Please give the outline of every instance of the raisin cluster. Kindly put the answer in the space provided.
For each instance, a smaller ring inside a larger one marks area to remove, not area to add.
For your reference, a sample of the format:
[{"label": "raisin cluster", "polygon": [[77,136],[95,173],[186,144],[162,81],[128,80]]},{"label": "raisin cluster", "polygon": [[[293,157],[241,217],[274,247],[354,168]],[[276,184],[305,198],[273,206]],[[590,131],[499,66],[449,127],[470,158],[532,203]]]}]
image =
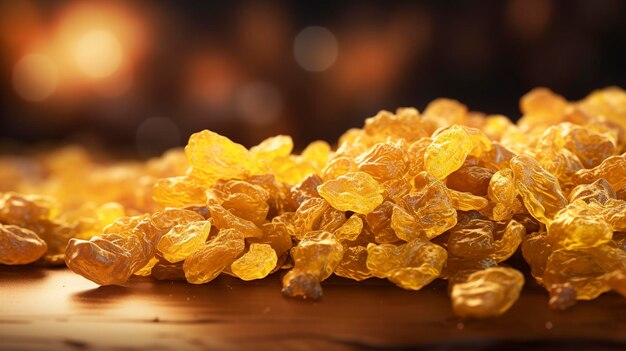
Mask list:
[{"label": "raisin cluster", "polygon": [[[456,100],[436,99],[421,113],[413,108],[400,108],[395,113],[383,111],[365,121],[363,129],[350,129],[340,137],[334,150],[326,141],[313,142],[298,154],[293,153],[293,140],[288,136],[274,136],[249,149],[207,129],[192,135],[184,150],[174,150],[147,163],[94,163],[79,149],[64,150],[33,160],[3,159],[0,177],[8,191],[0,199],[0,264],[27,264],[44,257],[47,263],[63,260],[71,270],[101,285],[124,284],[133,274],[161,279],[183,279],[192,284],[206,284],[223,273],[247,280],[261,279],[283,269],[283,294],[290,297],[321,298],[323,281],[333,274],[358,281],[374,277],[385,278],[404,289],[419,290],[438,278],[447,279],[454,312],[463,317],[492,317],[506,312],[519,297],[525,276],[506,262],[520,250],[532,276],[549,291],[551,307],[563,310],[579,300],[590,300],[611,289],[626,296],[626,92],[616,87],[593,92],[582,101],[570,102],[546,88],[537,88],[523,96],[519,104],[523,115],[516,125],[504,116],[472,112]],[[76,165],[68,170],[67,161]]]}]

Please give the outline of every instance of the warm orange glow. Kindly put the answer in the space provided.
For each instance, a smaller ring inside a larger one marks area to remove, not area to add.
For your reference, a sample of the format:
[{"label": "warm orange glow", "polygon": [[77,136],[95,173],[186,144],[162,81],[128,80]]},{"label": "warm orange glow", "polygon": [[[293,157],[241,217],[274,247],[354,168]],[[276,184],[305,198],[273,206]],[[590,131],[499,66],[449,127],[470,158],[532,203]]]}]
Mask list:
[{"label": "warm orange glow", "polygon": [[132,73],[127,71],[121,70],[117,70],[116,73],[99,81],[97,85],[94,88],[95,92],[104,97],[118,97],[123,95],[127,93],[131,88],[133,84],[133,77]]},{"label": "warm orange glow", "polygon": [[229,104],[235,93],[238,86],[241,82],[242,78],[231,58],[226,55],[216,52],[211,53],[201,53],[190,59],[185,66],[185,80],[187,81],[185,94],[190,103],[208,106],[223,108]]},{"label": "warm orange glow", "polygon": [[55,45],[59,52],[58,64],[64,68],[63,77],[65,88],[63,96],[78,96],[91,91],[103,96],[121,96],[128,92],[133,79],[132,74],[145,51],[147,43],[146,22],[144,18],[138,17],[134,7],[118,2],[73,2],[60,11],[55,21],[54,30]]},{"label": "warm orange glow", "polygon": [[[53,98],[58,102],[77,99],[92,93],[107,97],[119,97],[129,92],[133,82],[133,74],[147,49],[149,43],[147,30],[149,26],[143,12],[141,18],[137,13],[137,7],[117,2],[70,2],[67,6],[63,6],[47,17],[43,15],[44,9],[26,2],[0,4],[0,41],[7,43],[7,51],[13,54],[17,53],[16,62],[24,53],[42,53],[53,62],[34,64],[49,73],[39,75],[29,76],[33,69],[15,67],[14,78],[14,86],[19,95],[29,101],[38,101],[46,98],[54,92]],[[20,13],[17,21],[15,13]]]},{"label": "warm orange glow", "polygon": [[51,95],[56,89],[58,85],[58,72],[57,67],[53,61],[47,56],[39,54],[30,54],[25,56],[15,65],[13,73],[13,82],[16,92],[24,99],[30,101],[40,101],[45,99]]},{"label": "warm orange glow", "polygon": [[75,53],[75,58],[76,62],[82,71],[88,75],[95,78],[100,78],[108,76],[115,72],[121,66],[122,56],[122,49],[119,40],[109,32],[101,30],[95,30],[84,34],[77,42]]},{"label": "warm orange glow", "polygon": [[337,39],[333,33],[325,27],[315,26],[311,26],[304,29],[295,37],[293,49],[295,59],[300,66],[307,71],[316,72],[324,71],[331,67],[336,61],[338,54],[338,43]]}]

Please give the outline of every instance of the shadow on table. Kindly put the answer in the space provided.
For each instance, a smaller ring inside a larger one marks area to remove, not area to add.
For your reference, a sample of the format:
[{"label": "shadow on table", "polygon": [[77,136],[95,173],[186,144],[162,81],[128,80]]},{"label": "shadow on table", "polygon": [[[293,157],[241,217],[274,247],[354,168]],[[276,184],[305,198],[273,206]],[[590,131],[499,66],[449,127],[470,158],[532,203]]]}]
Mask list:
[{"label": "shadow on table", "polygon": [[0,265],[0,281],[8,281],[24,283],[36,280],[40,280],[46,277],[50,268],[34,265],[12,266],[4,265]]},{"label": "shadow on table", "polygon": [[72,300],[79,303],[98,304],[111,304],[126,298],[132,295],[133,290],[123,286],[101,286],[99,287],[79,292],[72,295]]}]

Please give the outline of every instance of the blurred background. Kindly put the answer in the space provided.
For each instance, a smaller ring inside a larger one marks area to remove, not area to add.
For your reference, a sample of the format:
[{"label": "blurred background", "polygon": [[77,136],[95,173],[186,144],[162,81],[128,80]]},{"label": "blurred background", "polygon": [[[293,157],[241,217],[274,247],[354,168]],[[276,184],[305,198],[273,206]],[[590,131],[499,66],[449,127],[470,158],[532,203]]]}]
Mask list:
[{"label": "blurred background", "polygon": [[546,86],[572,100],[581,98],[593,89],[613,85],[626,87],[626,3],[618,0],[561,1],[539,0],[475,1],[345,1],[322,3],[315,1],[106,1],[0,0],[0,137],[3,146],[77,143],[131,157],[151,157],[168,148],[184,144],[191,133],[207,127],[249,147],[279,132],[292,135],[299,149],[314,139],[333,141],[349,127],[361,127],[363,120],[381,109],[395,110],[397,106],[415,106],[421,110],[435,97],[454,97],[474,110],[502,114],[518,119],[518,99],[534,86]]}]

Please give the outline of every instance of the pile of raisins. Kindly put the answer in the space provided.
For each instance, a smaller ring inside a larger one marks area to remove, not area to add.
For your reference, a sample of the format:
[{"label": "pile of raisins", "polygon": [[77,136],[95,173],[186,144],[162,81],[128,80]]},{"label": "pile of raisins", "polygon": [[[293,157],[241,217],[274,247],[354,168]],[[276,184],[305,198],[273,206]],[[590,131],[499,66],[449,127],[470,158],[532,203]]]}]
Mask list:
[{"label": "pile of raisins", "polygon": [[517,301],[524,282],[524,274],[506,263],[519,249],[533,277],[549,291],[551,308],[565,309],[579,300],[590,300],[611,289],[626,296],[626,91],[613,87],[593,92],[582,101],[571,102],[545,88],[534,89],[520,99],[522,117],[516,125],[504,116],[472,112],[456,100],[436,99],[421,114],[415,108],[401,108],[394,113],[383,111],[365,121],[363,129],[350,129],[340,137],[335,151],[327,142],[316,141],[295,155],[290,136],[274,136],[249,149],[207,129],[191,136],[184,150],[173,150],[145,163],[95,163],[81,149],[69,148],[35,158],[0,158],[0,191],[6,191],[0,199],[0,264],[25,264],[40,260],[52,264],[64,261],[71,270],[101,285],[124,284],[133,274],[204,285],[223,273],[247,280],[261,279],[283,269],[283,294],[290,297],[321,298],[323,281],[333,274],[358,281],[373,277],[385,278],[404,289],[419,290],[438,278],[447,279],[454,312],[463,317],[490,317],[502,314]]}]

